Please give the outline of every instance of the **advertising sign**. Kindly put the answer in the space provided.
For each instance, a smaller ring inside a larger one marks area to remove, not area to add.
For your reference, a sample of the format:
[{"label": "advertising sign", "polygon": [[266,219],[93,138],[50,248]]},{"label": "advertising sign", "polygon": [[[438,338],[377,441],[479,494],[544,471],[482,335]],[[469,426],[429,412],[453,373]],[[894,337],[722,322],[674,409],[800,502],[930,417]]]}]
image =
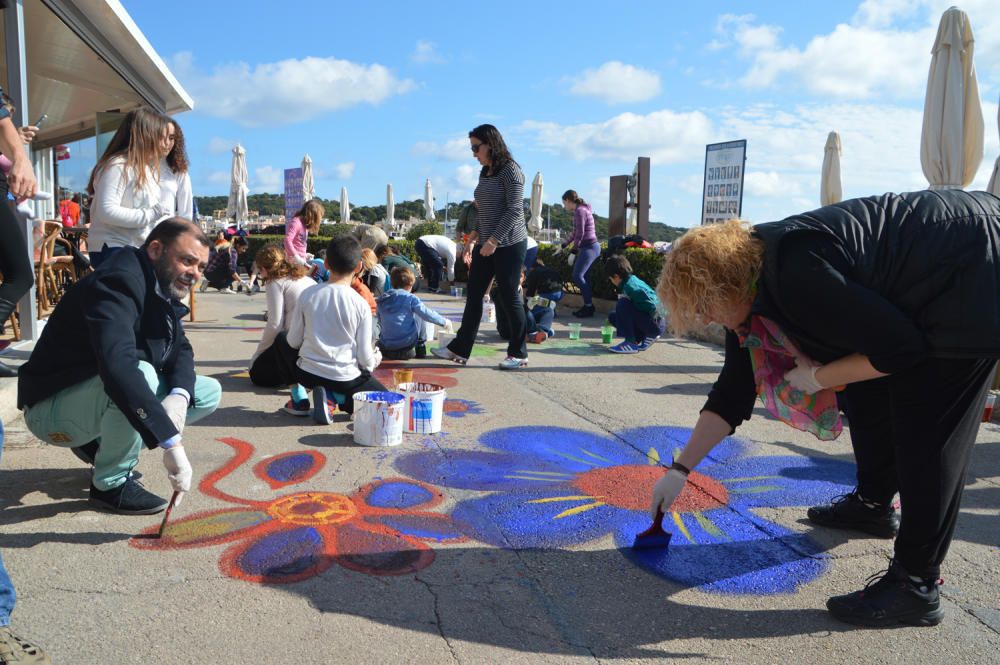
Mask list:
[{"label": "advertising sign", "polygon": [[304,203],[304,197],[302,171],[301,167],[284,170],[284,189],[285,215],[286,221],[291,219],[301,208]]},{"label": "advertising sign", "polygon": [[740,218],[741,214],[747,140],[738,140],[722,143],[706,145],[706,150],[702,220],[702,225],[722,222],[732,219]]}]

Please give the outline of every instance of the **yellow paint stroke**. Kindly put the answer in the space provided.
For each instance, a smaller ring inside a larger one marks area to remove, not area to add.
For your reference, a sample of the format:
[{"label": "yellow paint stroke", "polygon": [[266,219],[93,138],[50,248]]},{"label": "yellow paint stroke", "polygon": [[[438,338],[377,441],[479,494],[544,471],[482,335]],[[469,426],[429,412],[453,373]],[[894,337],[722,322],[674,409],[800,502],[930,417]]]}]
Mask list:
[{"label": "yellow paint stroke", "polygon": [[574,500],[590,500],[602,497],[595,497],[588,495],[581,495],[577,496],[564,496],[550,497],[526,501],[529,503],[543,503],[563,501]]},{"label": "yellow paint stroke", "polygon": [[694,543],[694,542],[688,530],[684,524],[678,512],[672,510],[672,517],[675,524],[680,532],[687,538],[689,542]]},{"label": "yellow paint stroke", "polygon": [[783,489],[779,486],[767,485],[763,485],[761,486],[757,486],[746,488],[733,488],[728,490],[729,493],[734,494],[746,494],[761,493]]},{"label": "yellow paint stroke", "polygon": [[598,467],[602,465],[600,465],[581,458],[570,455],[561,452],[555,451],[551,451],[556,454],[567,459],[591,466]]},{"label": "yellow paint stroke", "polygon": [[681,452],[681,448],[677,447],[675,447],[673,451],[673,459],[675,460],[680,456]]},{"label": "yellow paint stroke", "polygon": [[559,519],[568,516],[584,512],[600,506],[607,505],[603,502],[594,502],[592,503],[583,505],[568,509],[554,516],[554,519]]},{"label": "yellow paint stroke", "polygon": [[703,530],[714,537],[729,540],[731,539],[721,531],[717,525],[701,512],[694,512],[693,514],[699,525]]},{"label": "yellow paint stroke", "polygon": [[562,472],[553,472],[537,471],[528,469],[527,470],[518,469],[514,472],[519,473],[529,474],[539,476],[556,476],[560,477],[569,478],[573,477],[576,474],[570,474]]},{"label": "yellow paint stroke", "polygon": [[737,482],[741,482],[757,480],[761,480],[773,478],[778,478],[781,476],[775,475],[763,475],[759,476],[747,477],[739,478],[735,478],[719,479],[722,483]]},{"label": "yellow paint stroke", "polygon": [[604,457],[592,452],[585,449],[581,448],[581,452],[594,458],[606,462],[610,463],[611,461]]},{"label": "yellow paint stroke", "polygon": [[231,378],[249,378],[249,374],[248,371],[243,371],[241,372],[235,373],[231,375]]},{"label": "yellow paint stroke", "polygon": [[660,457],[658,451],[655,447],[650,447],[647,453],[647,460],[650,465],[660,465]]},{"label": "yellow paint stroke", "polygon": [[505,475],[504,478],[513,479],[521,479],[537,481],[548,482],[555,482],[557,481],[562,482],[562,479],[552,478],[545,478],[529,476],[515,475]]}]

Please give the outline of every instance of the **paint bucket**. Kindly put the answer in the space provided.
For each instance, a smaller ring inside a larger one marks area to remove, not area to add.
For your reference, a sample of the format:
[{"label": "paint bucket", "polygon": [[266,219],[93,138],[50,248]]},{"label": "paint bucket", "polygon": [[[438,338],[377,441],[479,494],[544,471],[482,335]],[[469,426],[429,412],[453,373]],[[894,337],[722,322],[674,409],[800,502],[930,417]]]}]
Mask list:
[{"label": "paint bucket", "polygon": [[431,321],[422,320],[423,327],[424,331],[424,338],[425,342],[430,342],[434,341],[435,337],[435,326]]},{"label": "paint bucket", "polygon": [[484,323],[496,323],[496,308],[495,304],[491,302],[492,303],[484,303],[483,308],[481,322]]},{"label": "paint bucket", "polygon": [[404,412],[404,398],[401,394],[385,391],[365,391],[354,394],[354,443],[366,446],[395,446],[401,444]]},{"label": "paint bucket", "polygon": [[582,324],[578,323],[568,323],[569,331],[569,340],[579,340],[581,335],[581,328]]},{"label": "paint bucket", "polygon": [[438,348],[443,349],[447,348],[451,341],[455,339],[455,334],[446,332],[442,332],[438,337]]},{"label": "paint bucket", "polygon": [[405,432],[410,433],[430,434],[440,432],[442,425],[443,407],[446,396],[446,391],[442,386],[435,384],[414,382],[399,385],[398,390],[403,395],[405,407],[403,426]]},{"label": "paint bucket", "polygon": [[983,422],[990,422],[992,419],[993,412],[995,405],[997,394],[992,391],[987,394],[984,407]]},{"label": "paint bucket", "polygon": [[411,383],[413,380],[413,369],[398,368],[393,370],[393,377],[395,386],[398,386],[404,383]]},{"label": "paint bucket", "polygon": [[609,344],[613,342],[615,329],[614,326],[608,325],[604,325],[601,329],[602,344]]}]

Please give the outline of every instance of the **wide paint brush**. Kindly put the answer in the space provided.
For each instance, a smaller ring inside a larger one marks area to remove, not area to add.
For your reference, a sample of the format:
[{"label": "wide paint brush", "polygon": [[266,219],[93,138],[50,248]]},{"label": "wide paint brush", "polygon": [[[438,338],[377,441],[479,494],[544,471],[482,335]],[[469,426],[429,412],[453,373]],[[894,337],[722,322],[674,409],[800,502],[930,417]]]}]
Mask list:
[{"label": "wide paint brush", "polygon": [[171,499],[165,512],[164,516],[157,533],[157,538],[162,538],[169,518],[179,496],[179,492],[175,490],[172,495]]},{"label": "wide paint brush", "polygon": [[666,549],[671,541],[672,534],[664,531],[662,524],[664,517],[663,511],[658,509],[652,524],[648,529],[636,535],[633,545],[633,549],[641,550],[648,549]]}]

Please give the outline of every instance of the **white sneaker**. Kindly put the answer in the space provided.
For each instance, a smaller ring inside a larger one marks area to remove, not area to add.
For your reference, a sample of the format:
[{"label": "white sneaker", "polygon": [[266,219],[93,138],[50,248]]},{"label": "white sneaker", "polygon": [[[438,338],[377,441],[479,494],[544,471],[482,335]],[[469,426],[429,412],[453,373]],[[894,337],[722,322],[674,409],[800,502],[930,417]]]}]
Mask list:
[{"label": "white sneaker", "polygon": [[236,293],[232,288],[228,287],[219,290],[219,293],[232,294]]},{"label": "white sneaker", "polygon": [[498,364],[498,368],[502,370],[510,370],[519,369],[527,366],[528,362],[526,358],[525,359],[508,356]]},{"label": "white sneaker", "polygon": [[207,291],[208,285],[208,284],[207,280],[202,280],[199,286],[199,292],[203,293]]}]

